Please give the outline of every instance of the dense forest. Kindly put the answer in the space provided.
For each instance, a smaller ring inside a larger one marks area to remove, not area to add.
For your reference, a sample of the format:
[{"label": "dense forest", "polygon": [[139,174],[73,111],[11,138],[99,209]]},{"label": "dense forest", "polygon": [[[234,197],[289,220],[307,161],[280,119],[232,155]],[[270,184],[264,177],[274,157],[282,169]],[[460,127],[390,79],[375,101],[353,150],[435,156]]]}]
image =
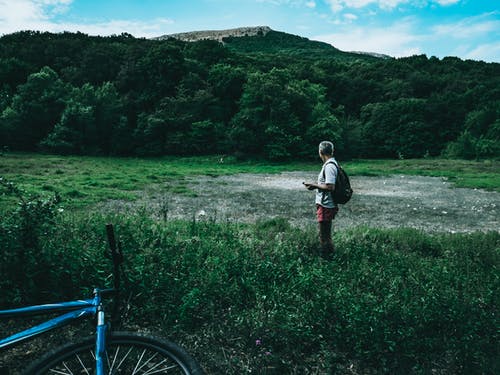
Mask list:
[{"label": "dense forest", "polygon": [[451,57],[440,59],[423,55],[394,59],[342,52],[327,44],[275,31],[263,35],[227,38],[221,43],[211,40],[184,42],[175,39],[157,40],[137,39],[128,34],[108,37],[93,37],[80,33],[45,33],[26,31],[0,37],[0,147],[10,150],[37,151],[66,154],[155,156],[160,155],[223,154],[258,157],[274,160],[314,157],[318,141],[332,139],[341,158],[415,158],[441,155],[466,158],[500,157],[500,64],[467,60]]}]

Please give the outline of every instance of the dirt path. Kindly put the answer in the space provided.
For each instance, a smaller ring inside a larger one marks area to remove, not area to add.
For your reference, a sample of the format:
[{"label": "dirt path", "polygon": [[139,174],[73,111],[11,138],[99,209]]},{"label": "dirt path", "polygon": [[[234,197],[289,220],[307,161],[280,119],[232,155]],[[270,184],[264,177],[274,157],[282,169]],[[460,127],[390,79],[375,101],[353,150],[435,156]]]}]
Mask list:
[{"label": "dirt path", "polygon": [[[454,188],[442,178],[414,176],[390,176],[388,177],[352,177],[351,181],[355,194],[350,202],[341,208],[335,223],[336,228],[343,228],[362,225],[373,227],[412,227],[427,231],[452,232],[463,232],[500,230],[500,193],[471,189]],[[242,174],[218,177],[203,177],[190,180],[188,186],[198,194],[197,198],[163,193],[161,188],[155,188],[146,192],[141,200],[132,204],[134,206],[149,207],[155,215],[166,215],[169,219],[173,219],[221,220],[251,222],[261,219],[280,217],[287,218],[291,224],[299,226],[316,225],[313,206],[314,194],[306,190],[302,185],[302,181],[311,181],[315,179],[315,173],[297,172],[289,172],[278,174]]]}]

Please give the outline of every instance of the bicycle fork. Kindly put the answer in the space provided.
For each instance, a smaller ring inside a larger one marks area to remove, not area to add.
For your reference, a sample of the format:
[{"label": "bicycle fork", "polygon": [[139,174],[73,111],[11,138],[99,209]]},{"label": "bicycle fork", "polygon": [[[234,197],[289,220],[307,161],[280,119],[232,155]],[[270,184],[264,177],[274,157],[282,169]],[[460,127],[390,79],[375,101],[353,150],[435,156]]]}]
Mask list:
[{"label": "bicycle fork", "polygon": [[106,334],[107,326],[105,322],[104,316],[104,312],[101,305],[98,309],[97,315],[96,340],[96,375],[106,375],[104,366],[106,346]]},{"label": "bicycle fork", "polygon": [[95,300],[97,307],[97,313],[96,336],[95,354],[96,366],[96,375],[107,375],[105,370],[106,350],[106,338],[107,330],[108,326],[105,321],[105,314],[103,306],[101,299],[101,293],[109,291],[107,290],[95,290]]}]

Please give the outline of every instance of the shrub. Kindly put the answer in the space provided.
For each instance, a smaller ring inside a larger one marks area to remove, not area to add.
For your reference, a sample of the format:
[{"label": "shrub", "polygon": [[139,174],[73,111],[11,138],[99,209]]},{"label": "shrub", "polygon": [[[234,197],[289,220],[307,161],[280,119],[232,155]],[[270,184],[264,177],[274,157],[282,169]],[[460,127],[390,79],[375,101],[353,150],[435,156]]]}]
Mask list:
[{"label": "shrub", "polygon": [[497,135],[497,139],[489,139],[482,135],[478,137],[473,136],[470,132],[466,130],[459,136],[457,140],[448,144],[444,152],[445,157],[472,159],[494,157],[498,157],[500,154],[500,148]]},{"label": "shrub", "polygon": [[0,186],[6,194],[14,195],[18,200],[18,205],[13,211],[4,215],[0,224],[0,247],[2,248],[0,266],[0,273],[2,277],[0,285],[7,301],[23,302],[39,298],[39,287],[54,286],[58,283],[52,283],[48,271],[50,261],[45,252],[44,241],[51,236],[55,227],[55,221],[58,211],[57,207],[60,201],[60,197],[57,193],[48,198],[29,195],[12,183],[0,177]]}]

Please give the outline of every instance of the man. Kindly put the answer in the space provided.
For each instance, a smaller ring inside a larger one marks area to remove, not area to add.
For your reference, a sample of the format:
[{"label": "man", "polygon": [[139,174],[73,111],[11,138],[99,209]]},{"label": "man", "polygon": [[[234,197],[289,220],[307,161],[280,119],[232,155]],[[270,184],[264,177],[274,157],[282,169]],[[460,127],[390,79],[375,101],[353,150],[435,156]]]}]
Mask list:
[{"label": "man", "polygon": [[308,190],[316,190],[316,196],[315,200],[316,206],[317,220],[319,224],[319,233],[322,257],[329,258],[334,253],[334,246],[332,240],[332,222],[338,211],[338,205],[333,201],[332,194],[335,188],[335,184],[337,176],[337,163],[333,156],[334,146],[332,142],[326,141],[322,141],[319,145],[319,156],[324,164],[318,176],[317,183],[303,183]]}]

